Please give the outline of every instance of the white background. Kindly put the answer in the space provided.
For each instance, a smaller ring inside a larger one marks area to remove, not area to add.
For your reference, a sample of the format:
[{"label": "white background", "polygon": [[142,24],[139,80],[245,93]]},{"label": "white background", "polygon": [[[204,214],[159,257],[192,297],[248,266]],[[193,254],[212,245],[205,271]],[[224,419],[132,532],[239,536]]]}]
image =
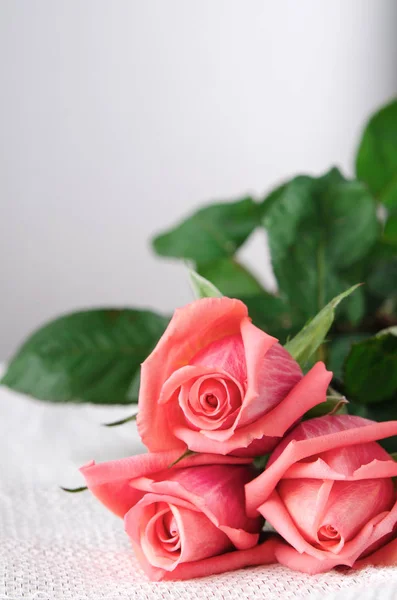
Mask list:
[{"label": "white background", "polygon": [[[389,0],[0,0],[0,358],[7,358],[29,331],[57,314],[77,308],[104,305],[152,306],[167,311],[188,301],[191,295],[181,266],[155,258],[149,248],[148,237],[186,215],[204,201],[236,198],[250,191],[259,196],[281,179],[301,171],[319,173],[334,163],[351,173],[354,149],[365,117],[397,92],[397,2]],[[263,276],[269,268],[260,235],[244,253]]]}]

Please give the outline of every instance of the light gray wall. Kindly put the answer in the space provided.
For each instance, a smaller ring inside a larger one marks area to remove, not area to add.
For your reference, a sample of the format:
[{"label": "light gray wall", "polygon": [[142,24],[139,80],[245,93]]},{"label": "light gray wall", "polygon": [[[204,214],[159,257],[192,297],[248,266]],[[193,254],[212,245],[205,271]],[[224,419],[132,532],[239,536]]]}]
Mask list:
[{"label": "light gray wall", "polygon": [[[137,305],[169,310],[188,301],[191,295],[181,266],[156,259],[149,250],[148,239],[155,232],[173,223],[205,200],[232,198],[250,192],[260,195],[280,179],[300,171],[321,172],[335,162],[350,173],[355,143],[366,115],[397,92],[397,2],[391,0],[0,0],[0,281],[1,288],[0,357],[7,357],[28,332],[56,314],[78,308],[103,305]],[[244,252],[263,277],[268,270],[266,255],[258,235]]]}]

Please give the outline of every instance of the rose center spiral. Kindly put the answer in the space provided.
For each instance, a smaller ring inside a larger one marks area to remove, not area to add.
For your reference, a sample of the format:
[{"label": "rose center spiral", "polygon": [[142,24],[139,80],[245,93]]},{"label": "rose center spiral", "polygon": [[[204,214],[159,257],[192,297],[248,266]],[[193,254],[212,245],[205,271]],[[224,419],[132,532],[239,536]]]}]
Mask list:
[{"label": "rose center spiral", "polygon": [[164,548],[169,552],[174,552],[179,550],[181,545],[180,540],[179,532],[174,516],[170,510],[164,514],[157,519],[156,526],[156,531],[159,541],[164,544]]},{"label": "rose center spiral", "polygon": [[320,527],[318,531],[318,539],[321,541],[340,541],[341,539],[341,535],[332,525],[328,524]]},{"label": "rose center spiral", "polygon": [[166,565],[173,565],[180,557],[182,549],[181,538],[177,520],[176,509],[171,504],[160,502],[146,508],[146,524],[142,526],[142,533],[141,542],[142,548],[151,564],[162,568]]},{"label": "rose center spiral", "polygon": [[229,426],[241,406],[243,390],[238,384],[226,375],[220,374],[208,374],[196,378],[193,382],[189,382],[181,386],[179,396],[179,403],[184,413],[190,424],[200,429],[217,429]]},{"label": "rose center spiral", "polygon": [[213,408],[217,407],[218,403],[218,399],[217,398],[214,394],[210,393],[205,396],[205,400],[208,405]]}]

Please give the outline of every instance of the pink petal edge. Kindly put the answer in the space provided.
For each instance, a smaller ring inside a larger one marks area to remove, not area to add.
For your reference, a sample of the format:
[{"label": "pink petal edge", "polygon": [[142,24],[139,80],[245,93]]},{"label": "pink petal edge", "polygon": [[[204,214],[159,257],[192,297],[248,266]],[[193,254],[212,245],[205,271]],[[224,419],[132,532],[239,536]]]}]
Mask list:
[{"label": "pink petal edge", "polygon": [[151,355],[142,363],[137,423],[139,434],[144,444],[152,451],[158,451],[173,448],[183,448],[185,444],[173,435],[167,413],[158,402],[164,382],[178,369],[187,365],[197,352],[210,343],[228,335],[238,333],[242,319],[248,316],[247,307],[239,300],[223,297],[201,299],[175,311],[170,323]]},{"label": "pink petal edge", "polygon": [[183,580],[214,575],[247,567],[270,564],[275,562],[275,550],[279,542],[275,537],[271,538],[252,548],[245,550],[237,550],[229,552],[209,558],[194,562],[179,564],[174,571],[166,571],[151,566],[146,559],[141,550],[136,544],[133,544],[134,551],[144,571],[151,581],[169,580]]},{"label": "pink petal edge", "polygon": [[[97,464],[93,461],[81,467],[80,471],[85,478],[88,487],[91,491],[106,507],[117,515],[123,517],[128,510],[141,499],[143,492],[130,487],[130,480],[160,471],[165,469],[181,456],[179,449],[166,452],[143,454]],[[248,458],[226,457],[218,455],[198,454],[186,457],[177,463],[176,468],[214,464],[249,464],[253,460]]]},{"label": "pink petal edge", "polygon": [[332,377],[332,373],[327,371],[323,363],[319,362],[307,373],[280,404],[255,422],[237,429],[228,440],[222,441],[216,440],[220,432],[212,431],[203,432],[195,431],[180,425],[175,427],[174,431],[177,437],[185,442],[186,446],[192,450],[199,452],[208,452],[216,454],[228,454],[236,450],[247,447],[253,442],[264,437],[282,437],[286,431],[308,411],[313,407],[325,401],[327,388]]},{"label": "pink petal edge", "polygon": [[256,479],[246,485],[246,495],[247,511],[252,517],[270,495],[281,478],[294,463],[310,456],[336,448],[361,444],[389,437],[397,434],[397,421],[378,423],[366,421],[363,426],[344,430],[336,433],[298,441],[292,440],[273,463]]}]

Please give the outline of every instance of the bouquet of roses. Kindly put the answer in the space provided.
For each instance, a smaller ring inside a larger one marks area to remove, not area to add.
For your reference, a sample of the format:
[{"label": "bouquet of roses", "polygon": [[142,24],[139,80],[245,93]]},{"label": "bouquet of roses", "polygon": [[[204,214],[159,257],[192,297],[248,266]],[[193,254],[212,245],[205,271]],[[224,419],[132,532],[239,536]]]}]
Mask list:
[{"label": "bouquet of roses", "polygon": [[[183,579],[277,561],[294,569],[312,573],[326,571],[337,565],[356,567],[366,564],[388,563],[397,557],[397,540],[394,535],[397,521],[397,498],[392,479],[397,473],[397,463],[376,441],[397,434],[397,422],[378,423],[348,414],[322,416],[301,421],[306,412],[324,403],[327,411],[327,391],[332,375],[321,362],[316,362],[304,376],[298,363],[278,341],[252,324],[246,306],[240,301],[223,297],[201,299],[177,311],[155,349],[142,365],[137,423],[140,434],[150,453],[100,464],[90,463],[81,469],[90,490],[109,509],[124,519],[125,528],[142,567],[151,579]],[[307,357],[310,345],[315,347],[320,339],[305,331],[289,344],[292,349],[299,348],[298,355]],[[255,458],[270,453],[270,457],[263,472],[255,465]],[[265,519],[278,534],[261,534]]]},{"label": "bouquet of roses", "polygon": [[[397,495],[393,478],[397,477],[396,449],[397,419],[397,101],[373,115],[366,128],[357,153],[356,180],[347,180],[336,168],[320,177],[298,176],[280,186],[261,202],[250,198],[207,206],[154,240],[154,248],[160,255],[188,260],[194,267],[190,276],[197,299],[170,318],[150,311],[112,308],[79,312],[59,318],[31,335],[10,363],[1,383],[42,400],[124,404],[138,402],[137,428],[149,453],[100,464],[90,463],[80,469],[90,490],[105,506],[121,518],[142,567],[151,579],[184,579],[277,562],[298,571],[317,573],[340,567],[357,569],[365,565],[397,564]],[[267,291],[235,255],[250,235],[259,226],[266,230],[278,293]],[[135,420],[135,415],[113,425]]]}]

